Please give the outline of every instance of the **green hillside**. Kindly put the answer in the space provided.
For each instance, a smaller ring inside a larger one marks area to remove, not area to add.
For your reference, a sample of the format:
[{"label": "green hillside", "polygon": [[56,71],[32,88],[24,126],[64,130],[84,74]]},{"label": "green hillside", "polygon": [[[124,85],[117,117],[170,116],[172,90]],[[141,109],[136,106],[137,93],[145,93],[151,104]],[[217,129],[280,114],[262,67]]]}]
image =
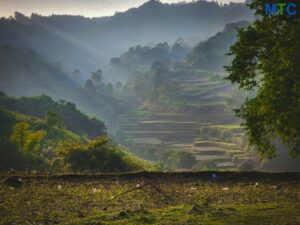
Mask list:
[{"label": "green hillside", "polygon": [[14,127],[17,124],[28,124],[30,127],[30,132],[34,132],[43,131],[47,133],[40,143],[44,148],[57,146],[59,142],[64,141],[86,141],[86,139],[81,137],[66,129],[50,126],[43,120],[36,117],[30,116],[0,108],[0,122],[1,126],[0,141],[0,148],[1,170],[6,170],[10,168],[18,169],[33,168],[40,169],[44,168],[46,163],[39,154],[28,154],[18,150],[18,147],[12,143],[11,144],[10,138],[13,133]]},{"label": "green hillside", "polygon": [[64,128],[52,127],[48,125],[45,121],[36,117],[30,116],[25,115],[20,113],[10,111],[6,109],[2,108],[0,108],[1,130],[1,137],[4,136],[4,137],[9,135],[12,131],[13,125],[17,123],[24,122],[28,123],[29,124],[33,127],[33,130],[37,130],[42,129],[46,130],[48,134],[46,140],[45,138],[45,142],[49,142],[61,140],[71,140],[69,141],[78,140],[86,140],[86,138],[81,137],[71,131]]},{"label": "green hillside", "polygon": [[104,68],[105,79],[112,81],[113,80],[118,80],[126,83],[129,76],[132,72],[139,71],[144,71],[150,69],[152,64],[156,62],[161,62],[168,63],[179,62],[191,50],[187,43],[183,38],[179,38],[172,45],[166,42],[157,44],[154,46],[144,46],[138,45],[134,47],[129,48],[127,52],[123,53],[118,57],[111,58],[110,63]]},{"label": "green hillside", "polygon": [[224,66],[230,64],[230,57],[225,57],[225,55],[229,50],[230,46],[236,41],[237,29],[245,27],[250,23],[246,21],[239,21],[241,22],[231,23],[227,24],[222,31],[209,38],[205,41],[199,43],[187,56],[180,65],[180,66],[199,69],[215,71],[222,71]]},{"label": "green hillside", "polygon": [[22,98],[9,97],[4,94],[0,95],[0,106],[5,108],[9,110],[40,118],[40,119],[44,119],[48,111],[53,111],[57,113],[61,118],[62,122],[62,126],[78,135],[85,135],[90,138],[93,138],[106,135],[106,129],[104,123],[96,118],[90,118],[81,112],[77,109],[75,104],[62,100],[58,102],[54,101],[50,96],[44,95],[33,97],[20,97]]},{"label": "green hillside", "polygon": [[[70,171],[82,171],[117,172],[139,170],[149,167],[149,164],[131,155],[125,147],[115,144],[106,137],[104,124],[95,118],[90,119],[75,108],[74,104],[70,103],[55,102],[48,96],[43,96],[28,98],[16,98],[8,97],[2,92],[0,99],[0,122],[1,126],[0,135],[0,170],[5,171],[10,169],[19,170],[31,169],[42,170],[59,171],[63,172]],[[85,128],[88,133],[81,134]]]}]

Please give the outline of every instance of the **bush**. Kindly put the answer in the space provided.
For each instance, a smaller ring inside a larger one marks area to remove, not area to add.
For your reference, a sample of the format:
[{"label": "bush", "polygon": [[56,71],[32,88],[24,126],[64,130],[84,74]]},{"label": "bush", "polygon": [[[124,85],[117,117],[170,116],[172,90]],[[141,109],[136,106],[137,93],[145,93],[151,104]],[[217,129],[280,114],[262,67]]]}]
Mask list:
[{"label": "bush", "polygon": [[192,152],[188,151],[171,151],[167,157],[167,163],[170,165],[179,169],[190,169],[195,165],[197,161],[195,157]]},{"label": "bush", "polygon": [[114,146],[109,146],[108,143],[109,139],[106,137],[100,137],[87,143],[83,144],[79,142],[66,142],[60,145],[57,150],[58,154],[63,157],[64,163],[67,170],[76,171],[86,171],[109,172],[123,172],[132,171],[136,170],[143,169],[143,164],[135,158],[118,147]]},{"label": "bush", "polygon": [[41,149],[41,142],[43,138],[47,135],[47,132],[43,130],[33,131],[29,130],[30,125],[28,123],[24,122],[19,122],[21,123],[16,123],[13,128],[13,131],[9,139],[11,144],[15,145],[18,150],[19,151],[29,155],[35,156],[39,154]]}]

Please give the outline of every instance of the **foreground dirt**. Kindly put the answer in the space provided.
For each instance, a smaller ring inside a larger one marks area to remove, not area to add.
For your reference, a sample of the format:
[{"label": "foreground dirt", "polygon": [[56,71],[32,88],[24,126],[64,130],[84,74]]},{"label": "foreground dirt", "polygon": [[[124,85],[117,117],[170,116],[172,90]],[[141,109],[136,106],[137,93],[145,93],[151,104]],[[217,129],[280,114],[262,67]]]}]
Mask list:
[{"label": "foreground dirt", "polygon": [[300,224],[300,173],[292,173],[271,174],[267,173],[235,173],[231,172],[217,173],[213,176],[213,172],[193,173],[147,173],[143,172],[130,174],[82,175],[54,175],[50,176],[21,174],[15,175],[22,179],[20,188],[13,184],[7,184],[2,181],[13,175],[1,174],[0,193],[0,224],[119,224],[183,224],[238,225],[242,224],[275,225],[293,225]]}]

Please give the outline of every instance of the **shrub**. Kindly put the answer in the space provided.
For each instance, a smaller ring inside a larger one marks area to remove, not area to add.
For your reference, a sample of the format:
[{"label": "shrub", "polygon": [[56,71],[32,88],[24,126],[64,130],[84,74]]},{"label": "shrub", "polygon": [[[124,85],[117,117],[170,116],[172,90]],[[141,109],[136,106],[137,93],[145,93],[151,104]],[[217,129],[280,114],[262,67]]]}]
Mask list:
[{"label": "shrub", "polygon": [[118,147],[108,145],[109,138],[105,137],[100,137],[86,143],[74,142],[66,142],[60,145],[57,150],[58,154],[62,156],[67,170],[76,171],[84,171],[113,172],[123,172],[136,170],[143,169],[142,163],[137,160],[132,156]]},{"label": "shrub", "polygon": [[16,123],[13,128],[13,131],[9,139],[11,144],[14,144],[19,151],[34,156],[38,154],[41,148],[41,140],[46,136],[47,132],[43,130],[34,131],[30,131],[29,129],[30,125],[28,123],[24,122],[19,122],[21,123]]},{"label": "shrub", "polygon": [[192,152],[182,150],[184,151],[171,151],[167,157],[167,161],[169,165],[173,166],[179,169],[190,169],[195,165],[197,161],[195,157]]}]

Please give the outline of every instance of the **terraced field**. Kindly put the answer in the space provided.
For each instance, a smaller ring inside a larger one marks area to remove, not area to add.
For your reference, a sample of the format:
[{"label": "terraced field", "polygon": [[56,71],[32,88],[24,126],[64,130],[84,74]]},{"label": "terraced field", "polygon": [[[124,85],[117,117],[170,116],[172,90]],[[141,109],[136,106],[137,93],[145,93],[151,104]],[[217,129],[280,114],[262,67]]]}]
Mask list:
[{"label": "terraced field", "polygon": [[251,159],[247,155],[241,148],[241,139],[244,133],[243,129],[241,128],[232,111],[226,107],[226,99],[231,96],[233,89],[222,80],[211,80],[208,74],[199,77],[191,76],[182,78],[178,77],[172,80],[180,83],[178,92],[180,96],[185,102],[187,107],[191,106],[199,108],[196,112],[174,113],[163,113],[151,112],[141,116],[136,114],[127,114],[119,117],[120,130],[136,144],[142,147],[163,145],[165,147],[160,151],[181,150],[191,151],[199,163],[207,163],[211,162],[215,163],[218,169],[236,169],[243,161]]}]

